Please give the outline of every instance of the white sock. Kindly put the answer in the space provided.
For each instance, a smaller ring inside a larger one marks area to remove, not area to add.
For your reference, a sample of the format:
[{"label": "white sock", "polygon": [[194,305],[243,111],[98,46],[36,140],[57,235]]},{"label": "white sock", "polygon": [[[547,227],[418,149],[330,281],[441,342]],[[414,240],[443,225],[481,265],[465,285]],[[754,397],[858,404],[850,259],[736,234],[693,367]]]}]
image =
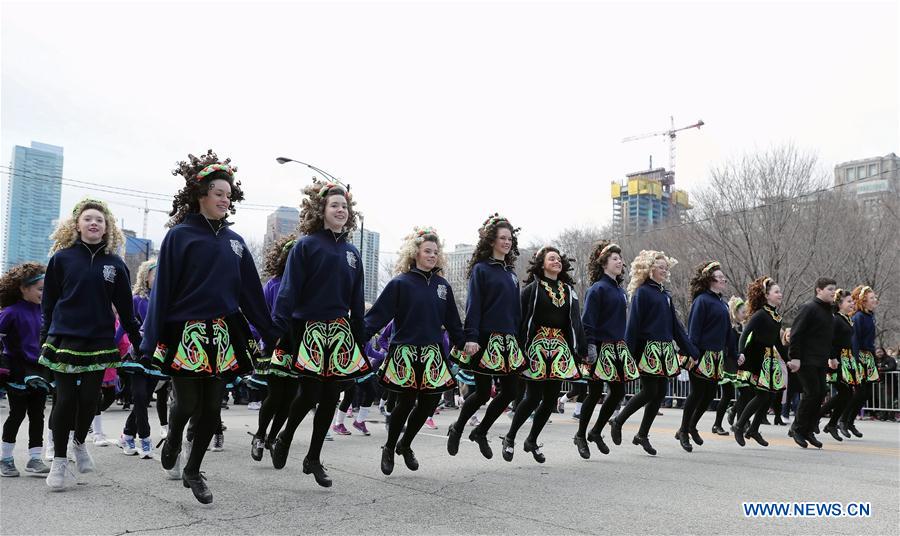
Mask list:
[{"label": "white sock", "polygon": [[337,410],[334,422],[335,425],[344,425],[344,424],[346,417],[346,412],[338,410]]},{"label": "white sock", "polygon": [[102,420],[101,415],[95,415],[93,419],[92,428],[94,434],[104,435],[102,425]]},{"label": "white sock", "polygon": [[42,452],[42,447],[36,447],[28,449],[29,457],[32,459],[40,459]]},{"label": "white sock", "polygon": [[355,418],[355,422],[360,423],[364,423],[370,411],[370,407],[361,407]]},{"label": "white sock", "polygon": [[575,413],[580,413],[582,406],[582,402],[577,402],[576,404]]},{"label": "white sock", "polygon": [[15,443],[2,442],[0,445],[3,445],[0,448],[0,458],[4,459],[12,457],[15,445]]}]

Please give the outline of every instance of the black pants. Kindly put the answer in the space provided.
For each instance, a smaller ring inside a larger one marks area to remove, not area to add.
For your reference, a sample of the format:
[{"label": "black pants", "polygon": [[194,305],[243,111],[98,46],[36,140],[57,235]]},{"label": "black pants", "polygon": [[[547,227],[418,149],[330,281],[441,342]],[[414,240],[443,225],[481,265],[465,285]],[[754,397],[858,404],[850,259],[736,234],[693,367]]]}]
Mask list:
[{"label": "black pants", "polygon": [[802,389],[801,399],[794,424],[794,430],[804,435],[812,433],[818,420],[820,410],[826,391],[825,368],[803,364],[797,373]]},{"label": "black pants", "polygon": [[116,392],[115,387],[110,386],[108,387],[103,387],[101,381],[101,386],[99,394],[98,403],[96,407],[95,415],[99,415],[110,407],[115,402],[116,396]]},{"label": "black pants", "polygon": [[[397,397],[397,404],[392,413],[385,448],[395,449],[399,440],[401,445],[406,448],[410,447],[413,440],[428,418],[432,416],[440,400],[441,393],[432,393],[400,392]],[[400,438],[405,424],[406,429],[401,440]]]},{"label": "black pants", "polygon": [[853,425],[860,412],[866,403],[871,389],[878,384],[868,382],[864,382],[856,386],[851,400],[842,417],[843,421],[848,425]]},{"label": "black pants", "polygon": [[[744,429],[749,422],[749,428],[746,428],[745,433],[754,433],[758,432],[759,427],[767,412],[773,397],[781,394],[779,393],[774,393],[766,390],[756,389],[753,397],[746,405],[738,417],[736,413],[735,426]],[[747,398],[747,393],[740,396]]]},{"label": "black pants", "polygon": [[[374,402],[376,398],[376,391],[377,379],[373,377],[361,383],[357,383],[356,388],[356,394],[355,399],[358,403],[360,408],[370,407]],[[343,408],[342,411],[346,411]]]},{"label": "black pants", "polygon": [[822,408],[820,413],[820,417],[831,411],[828,426],[835,426],[845,413],[852,401],[853,395],[853,387],[838,381],[834,384],[836,392]]},{"label": "black pants", "polygon": [[[488,406],[480,423],[474,430],[480,434],[486,434],[496,420],[503,412],[516,395],[516,387],[520,380],[517,375],[499,376],[500,389],[498,393]],[[493,380],[493,376],[475,373],[475,394],[466,399],[461,409],[457,420],[454,426],[457,431],[463,430],[467,422],[478,409],[489,400]]]},{"label": "black pants", "polygon": [[292,403],[296,397],[299,384],[297,379],[271,375],[267,379],[267,395],[261,406],[258,419],[257,437],[273,440],[281,429],[288,417]]},{"label": "black pants", "polygon": [[554,380],[547,380],[543,381],[526,381],[526,395],[516,410],[509,430],[505,436],[512,440],[516,437],[518,431],[531,414],[535,412],[533,423],[527,440],[534,443],[550,417],[556,408],[562,381]]},{"label": "black pants", "polygon": [[156,394],[156,403],[157,415],[161,426],[168,426],[168,400],[171,387],[171,382],[167,380],[165,381],[161,381],[157,387]]},{"label": "black pants", "polygon": [[197,475],[212,437],[220,426],[221,402],[225,387],[225,381],[219,377],[197,378],[186,378],[172,377],[172,384],[175,394],[175,401],[171,407],[169,435],[167,441],[174,441],[176,446],[180,447],[184,429],[190,419],[192,422],[193,435],[190,456],[183,468],[185,474],[191,476]]},{"label": "black pants", "polygon": [[314,418],[312,434],[307,455],[307,459],[311,461],[320,461],[321,452],[325,437],[333,417],[341,390],[345,387],[342,382],[324,382],[312,377],[301,377],[299,381],[300,393],[292,402],[287,422],[284,429],[279,435],[279,439],[288,444],[292,442],[294,433],[306,415],[313,407],[317,407]]},{"label": "black pants", "polygon": [[156,386],[156,379],[141,373],[136,373],[131,376],[130,386],[132,391],[132,401],[133,403],[131,411],[125,422],[123,433],[128,436],[136,436],[140,438],[149,438],[151,433],[148,415],[148,407],[149,401]]},{"label": "black pants", "polygon": [[722,396],[716,408],[716,417],[713,425],[721,428],[722,426],[723,419],[729,405],[734,397],[735,391],[733,383],[730,382],[722,384]]},{"label": "black pants", "polygon": [[691,391],[687,397],[683,411],[681,429],[683,431],[691,431],[696,429],[700,419],[708,408],[711,402],[715,397],[717,386],[716,382],[710,379],[698,376],[692,373],[690,375]]},{"label": "black pants", "polygon": [[637,434],[641,437],[647,437],[653,422],[656,417],[661,404],[666,395],[668,380],[665,376],[643,375],[639,378],[641,382],[641,391],[628,402],[616,418],[617,424],[622,424],[634,413],[643,406],[645,411]]},{"label": "black pants", "polygon": [[343,391],[343,396],[340,403],[339,407],[339,411],[346,413],[350,407],[356,395],[357,387],[357,383],[354,381],[349,381]]},{"label": "black pants", "polygon": [[29,421],[28,434],[29,438],[28,449],[43,446],[44,409],[46,402],[46,393],[29,389],[22,393],[8,392],[9,414],[3,426],[2,441],[8,443],[15,443],[21,425],[27,415]]},{"label": "black pants", "polygon": [[54,372],[56,387],[56,396],[50,419],[50,423],[53,434],[55,457],[62,458],[67,456],[67,447],[70,431],[74,429],[76,442],[83,443],[98,406],[101,386],[104,370],[72,374]]}]

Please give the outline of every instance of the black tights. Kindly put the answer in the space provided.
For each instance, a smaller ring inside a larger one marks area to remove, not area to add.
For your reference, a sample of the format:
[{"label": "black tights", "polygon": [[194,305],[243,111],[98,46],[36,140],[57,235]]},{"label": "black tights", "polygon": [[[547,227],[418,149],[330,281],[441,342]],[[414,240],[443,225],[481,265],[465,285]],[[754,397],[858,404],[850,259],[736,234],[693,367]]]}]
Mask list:
[{"label": "black tights", "polygon": [[[608,393],[600,409],[597,420],[592,430],[600,433],[620,403],[624,399],[625,393],[625,384],[621,382],[607,382]],[[578,430],[576,434],[577,437],[585,437],[594,409],[602,394],[603,388],[603,383],[599,381],[589,382],[587,395],[582,405]]]},{"label": "black tights", "polygon": [[[480,423],[474,430],[479,434],[486,434],[495,421],[503,412],[516,395],[516,387],[520,378],[516,375],[499,376],[500,389],[495,398],[490,402]],[[454,426],[457,431],[463,430],[467,422],[478,409],[489,400],[493,380],[493,376],[475,373],[475,394],[466,399],[461,409],[457,420]]]},{"label": "black tights", "polygon": [[133,403],[131,411],[127,418],[124,426],[123,433],[128,436],[137,436],[141,438],[148,438],[150,435],[150,427],[148,415],[148,404],[156,385],[156,379],[150,377],[144,374],[137,373],[132,375],[130,385],[132,393],[132,399]]},{"label": "black tights", "polygon": [[865,406],[870,390],[874,384],[869,382],[864,382],[855,387],[850,403],[846,409],[842,418],[845,423],[849,426],[854,424],[857,417],[864,406]]},{"label": "black tights", "polygon": [[716,417],[714,425],[721,428],[722,426],[723,419],[728,407],[734,396],[735,392],[733,383],[728,382],[723,384],[722,385],[722,396],[716,408]]},{"label": "black tights", "polygon": [[560,392],[561,382],[557,380],[547,380],[543,381],[526,381],[526,395],[516,410],[509,430],[506,434],[507,439],[514,440],[519,429],[534,411],[535,413],[533,423],[526,441],[536,442],[538,436],[547,422],[551,413],[556,409],[557,401]]},{"label": "black tights", "polygon": [[700,419],[707,409],[710,403],[715,397],[717,385],[715,381],[690,373],[690,377],[691,391],[687,397],[683,411],[681,429],[683,431],[695,431]]},{"label": "black tights", "polygon": [[820,417],[830,411],[831,415],[827,425],[831,426],[835,426],[839,420],[849,407],[853,397],[853,388],[850,386],[841,382],[835,383],[836,395],[831,397],[828,402],[823,405],[820,413]]},{"label": "black tights", "polygon": [[[736,417],[735,427],[743,429],[745,433],[756,433],[770,406],[772,399],[776,393],[765,390],[756,389],[754,396],[746,405],[738,417]],[[746,428],[747,422],[751,422],[749,428]],[[746,397],[743,393],[741,396]]]},{"label": "black tights", "polygon": [[[53,434],[55,458],[66,458],[70,430],[74,430],[76,443],[83,443],[98,406],[101,385],[104,373],[102,370],[75,374],[54,372],[56,387],[56,395],[54,404],[51,412],[50,423]],[[80,377],[81,383],[77,383]]]},{"label": "black tights", "polygon": [[615,419],[618,424],[623,424],[634,413],[643,406],[645,411],[637,434],[641,437],[647,437],[653,422],[656,417],[661,404],[666,395],[666,390],[669,379],[663,376],[647,375],[640,376],[641,384],[641,391],[631,398]]},{"label": "black tights", "polygon": [[44,410],[47,396],[44,392],[28,389],[22,394],[9,392],[7,397],[9,402],[9,411],[8,416],[3,426],[2,441],[8,443],[15,443],[21,425],[27,415],[29,422],[28,432],[29,438],[28,449],[37,448],[43,446]]},{"label": "black tights", "polygon": [[98,415],[107,410],[115,402],[116,396],[116,392],[115,387],[103,387],[101,382],[101,388],[99,393],[98,404],[97,403],[95,414]]},{"label": "black tights", "polygon": [[[398,439],[403,447],[408,448],[428,417],[432,416],[440,400],[441,393],[407,392],[400,392],[397,397],[397,403],[391,415],[391,420],[388,431],[388,436],[385,444],[386,448],[393,449],[398,445]],[[403,433],[404,424],[407,428]],[[399,439],[402,431],[403,437]]]},{"label": "black tights", "polygon": [[341,390],[344,386],[342,382],[324,382],[314,377],[301,377],[299,381],[300,393],[292,402],[289,415],[284,429],[278,436],[279,440],[289,445],[292,441],[295,431],[310,410],[314,407],[318,406],[315,412],[312,434],[307,455],[307,459],[314,462],[320,461],[321,452],[325,437],[333,417]]},{"label": "black tights", "polygon": [[169,435],[167,441],[174,441],[174,446],[180,447],[185,426],[191,419],[193,436],[190,456],[183,468],[185,475],[193,476],[198,475],[202,461],[213,435],[220,426],[221,401],[225,390],[225,381],[218,377],[198,378],[185,378],[173,377],[171,381],[175,394],[175,400],[171,408]]},{"label": "black tights", "polygon": [[348,383],[349,385],[344,389],[343,393],[343,397],[339,406],[339,411],[346,413],[350,407],[353,402],[357,389],[357,383],[354,381]]},{"label": "black tights", "polygon": [[273,375],[269,375],[267,379],[267,395],[261,406],[258,419],[258,428],[255,436],[273,440],[281,429],[288,417],[292,403],[296,397],[299,384],[297,379]]},{"label": "black tights", "polygon": [[168,401],[169,393],[171,388],[170,381],[167,380],[160,383],[156,392],[156,403],[157,415],[161,426],[168,426]]}]

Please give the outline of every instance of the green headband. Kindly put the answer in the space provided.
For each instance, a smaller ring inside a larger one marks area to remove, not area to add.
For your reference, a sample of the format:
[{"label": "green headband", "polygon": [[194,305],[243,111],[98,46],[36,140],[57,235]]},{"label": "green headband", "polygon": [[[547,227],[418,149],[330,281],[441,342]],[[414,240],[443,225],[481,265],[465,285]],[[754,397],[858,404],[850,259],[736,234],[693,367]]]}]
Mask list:
[{"label": "green headband", "polygon": [[101,206],[104,212],[110,212],[106,203],[100,200],[89,198],[83,198],[80,202],[76,204],[72,212],[73,217],[78,217],[84,209],[84,205],[89,204],[95,204]]},{"label": "green headband", "polygon": [[706,276],[711,270],[715,268],[720,267],[720,265],[717,261],[713,261],[704,267],[701,273]]},{"label": "green headband", "polygon": [[284,244],[282,248],[282,252],[286,252],[292,248],[295,244],[297,240],[290,240]]},{"label": "green headband", "polygon": [[199,181],[211,174],[215,172],[222,171],[226,172],[229,176],[234,177],[234,170],[230,165],[226,164],[222,164],[216,163],[207,166],[200,171],[196,176],[196,180]]},{"label": "green headband", "polygon": [[45,274],[41,274],[37,275],[30,278],[23,282],[23,286],[27,286],[35,283],[45,278]]}]

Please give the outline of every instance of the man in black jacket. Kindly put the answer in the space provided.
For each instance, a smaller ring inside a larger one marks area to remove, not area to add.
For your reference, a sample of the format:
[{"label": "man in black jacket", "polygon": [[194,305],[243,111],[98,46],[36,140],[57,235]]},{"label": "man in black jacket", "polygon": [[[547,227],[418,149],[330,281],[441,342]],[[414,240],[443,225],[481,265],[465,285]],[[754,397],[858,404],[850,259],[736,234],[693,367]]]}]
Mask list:
[{"label": "man in black jacket", "polygon": [[822,443],[814,436],[814,429],[826,391],[826,368],[837,368],[836,360],[830,359],[833,330],[833,313],[832,309],[836,288],[835,280],[825,277],[817,279],[814,299],[802,306],[795,320],[791,331],[788,367],[796,373],[802,387],[802,396],[790,434],[796,443],[804,449],[809,444],[821,449]]}]

